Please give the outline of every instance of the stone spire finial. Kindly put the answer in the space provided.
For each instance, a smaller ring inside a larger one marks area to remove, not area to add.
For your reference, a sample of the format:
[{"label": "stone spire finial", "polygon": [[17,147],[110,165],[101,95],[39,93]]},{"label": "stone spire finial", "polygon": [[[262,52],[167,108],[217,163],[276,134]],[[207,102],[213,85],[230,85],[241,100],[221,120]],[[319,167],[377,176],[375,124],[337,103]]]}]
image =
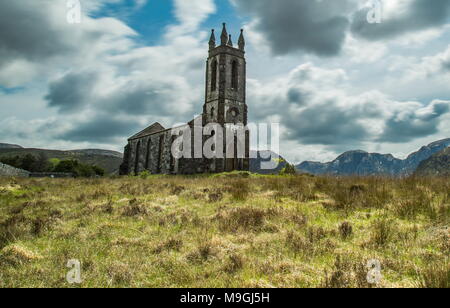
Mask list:
[{"label": "stone spire finial", "polygon": [[232,37],[230,33],[229,38],[227,44],[228,46],[233,47]]},{"label": "stone spire finial", "polygon": [[210,49],[214,49],[216,46],[216,40],[214,31],[216,30],[212,29],[211,36],[209,42],[209,47]]},{"label": "stone spire finial", "polygon": [[228,34],[226,28],[226,23],[223,23],[223,28],[221,36],[221,45],[227,45],[229,37],[228,38]]},{"label": "stone spire finial", "polygon": [[245,30],[241,29],[241,32],[238,43],[238,46],[241,51],[244,51],[245,49],[245,41],[243,33],[243,31]]}]

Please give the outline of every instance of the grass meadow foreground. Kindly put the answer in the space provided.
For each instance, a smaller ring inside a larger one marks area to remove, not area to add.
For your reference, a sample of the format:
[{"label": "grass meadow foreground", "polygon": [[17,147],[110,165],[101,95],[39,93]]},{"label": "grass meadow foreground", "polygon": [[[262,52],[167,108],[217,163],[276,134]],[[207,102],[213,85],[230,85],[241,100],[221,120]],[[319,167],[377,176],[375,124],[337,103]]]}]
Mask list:
[{"label": "grass meadow foreground", "polygon": [[[178,177],[159,176],[87,179],[0,179],[0,287],[445,287],[450,287],[450,227],[450,180],[442,178],[417,178],[399,179],[377,178],[335,178],[303,176],[261,176],[241,174],[230,174],[218,176]],[[81,284],[69,284],[66,279],[70,258],[81,261]],[[368,283],[368,260],[375,260],[381,264],[381,280],[378,285]]]}]

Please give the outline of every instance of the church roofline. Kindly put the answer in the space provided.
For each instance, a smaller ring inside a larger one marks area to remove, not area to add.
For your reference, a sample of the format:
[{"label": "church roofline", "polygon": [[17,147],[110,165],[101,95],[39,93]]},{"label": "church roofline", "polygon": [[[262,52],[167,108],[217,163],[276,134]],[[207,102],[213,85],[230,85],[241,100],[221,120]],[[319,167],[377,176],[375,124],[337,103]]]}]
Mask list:
[{"label": "church roofline", "polygon": [[212,57],[221,54],[229,54],[233,56],[242,57],[240,58],[245,58],[245,51],[243,51],[237,48],[226,45],[227,46],[218,46],[214,48],[209,51],[209,57]]},{"label": "church roofline", "polygon": [[[158,122],[156,122],[152,124],[139,132],[128,138],[128,140],[130,140],[140,138],[149,134],[151,134],[159,132],[166,129]],[[152,131],[153,127],[154,129],[155,127],[160,128],[156,131]],[[148,131],[148,133],[144,133],[147,131]]]},{"label": "church roofline", "polygon": [[[130,141],[140,139],[154,135],[167,132],[172,130],[181,128],[187,126],[191,126],[189,125],[194,124],[195,119],[202,116],[200,115],[199,115],[199,116],[190,121],[186,124],[181,125],[173,127],[166,129],[161,130],[140,135],[142,132],[146,130],[147,129],[142,130],[141,132],[136,134],[129,138],[128,137],[128,141]],[[154,123],[154,124],[150,126],[150,127],[156,124],[157,124],[161,125],[158,123]]]}]

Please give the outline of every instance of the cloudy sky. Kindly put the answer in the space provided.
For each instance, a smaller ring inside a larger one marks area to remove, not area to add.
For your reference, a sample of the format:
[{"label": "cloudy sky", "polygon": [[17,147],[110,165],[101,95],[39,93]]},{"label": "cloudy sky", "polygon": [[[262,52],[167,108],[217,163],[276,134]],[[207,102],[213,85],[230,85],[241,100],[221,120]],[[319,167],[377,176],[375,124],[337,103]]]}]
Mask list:
[{"label": "cloudy sky", "polygon": [[247,43],[249,116],[252,122],[280,122],[282,130],[281,153],[294,163],[306,160],[328,161],[344,151],[358,149],[404,156],[424,145],[450,136],[450,0],[380,0],[383,6],[381,24],[370,24],[366,17],[370,6],[367,0],[81,0],[81,23],[70,24],[67,20],[67,0],[6,0],[0,2],[0,142],[19,144],[26,147],[39,147],[59,149],[98,148],[122,150],[128,137],[156,121],[167,127],[190,119],[201,111],[204,98],[204,71],[210,28],[220,30],[221,22],[227,22],[229,31],[236,37],[240,28],[245,28]]}]

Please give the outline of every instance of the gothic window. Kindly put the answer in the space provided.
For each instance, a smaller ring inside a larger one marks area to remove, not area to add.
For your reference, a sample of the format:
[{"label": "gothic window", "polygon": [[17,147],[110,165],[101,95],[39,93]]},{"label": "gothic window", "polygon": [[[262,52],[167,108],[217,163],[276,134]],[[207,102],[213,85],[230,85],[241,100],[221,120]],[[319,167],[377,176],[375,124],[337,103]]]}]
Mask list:
[{"label": "gothic window", "polygon": [[163,149],[164,143],[164,135],[161,135],[159,138],[159,144],[158,159],[157,174],[161,173],[162,169],[162,165],[163,153],[164,147]]},{"label": "gothic window", "polygon": [[211,92],[215,91],[217,86],[217,61],[215,60],[214,59],[211,65]]},{"label": "gothic window", "polygon": [[150,166],[150,162],[151,156],[150,158],[151,152],[151,140],[149,137],[147,144],[146,160],[145,167],[146,170],[149,170]]},{"label": "gothic window", "polygon": [[[171,153],[170,156],[170,169],[173,174],[175,171],[175,160],[174,153]],[[171,141],[171,146],[173,146],[174,141],[175,143],[176,137],[174,136],[172,136]]]},{"label": "gothic window", "polygon": [[233,61],[232,64],[232,76],[231,87],[236,90],[238,89],[238,65],[237,61]]},{"label": "gothic window", "polygon": [[135,166],[134,171],[136,175],[139,173],[139,162],[141,146],[141,141],[138,141],[136,148],[135,159]]},{"label": "gothic window", "polygon": [[210,113],[210,117],[213,118],[214,118],[215,114],[215,111],[214,107],[212,107]]}]

